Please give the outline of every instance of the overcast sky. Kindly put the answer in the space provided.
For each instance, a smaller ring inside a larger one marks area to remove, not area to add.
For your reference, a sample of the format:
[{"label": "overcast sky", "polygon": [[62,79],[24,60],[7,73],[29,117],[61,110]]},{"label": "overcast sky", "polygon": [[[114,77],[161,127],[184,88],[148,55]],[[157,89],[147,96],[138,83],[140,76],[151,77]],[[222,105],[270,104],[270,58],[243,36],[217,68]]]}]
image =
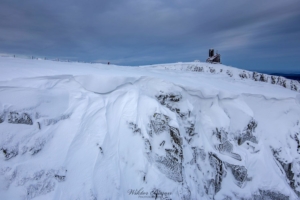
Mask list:
[{"label": "overcast sky", "polygon": [[208,55],[208,48],[215,48],[221,55],[221,60],[223,64],[246,69],[263,71],[300,72],[300,0],[152,0],[53,0],[49,1],[35,0],[0,0],[0,54],[11,54],[85,61],[94,62],[109,62],[122,65],[139,65],[199,60],[204,62]]}]

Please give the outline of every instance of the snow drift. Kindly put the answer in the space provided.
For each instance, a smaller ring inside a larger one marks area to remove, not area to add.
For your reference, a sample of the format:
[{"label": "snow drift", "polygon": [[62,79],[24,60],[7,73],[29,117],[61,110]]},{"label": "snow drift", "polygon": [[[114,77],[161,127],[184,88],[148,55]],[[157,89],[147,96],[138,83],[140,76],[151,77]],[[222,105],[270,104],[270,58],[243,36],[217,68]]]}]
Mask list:
[{"label": "snow drift", "polygon": [[163,199],[300,199],[300,83],[280,77],[272,76],[236,69],[231,67],[197,62],[168,64],[137,67],[127,67],[96,64],[64,63],[49,61],[0,58],[0,154],[0,199],[138,199],[142,198]]}]

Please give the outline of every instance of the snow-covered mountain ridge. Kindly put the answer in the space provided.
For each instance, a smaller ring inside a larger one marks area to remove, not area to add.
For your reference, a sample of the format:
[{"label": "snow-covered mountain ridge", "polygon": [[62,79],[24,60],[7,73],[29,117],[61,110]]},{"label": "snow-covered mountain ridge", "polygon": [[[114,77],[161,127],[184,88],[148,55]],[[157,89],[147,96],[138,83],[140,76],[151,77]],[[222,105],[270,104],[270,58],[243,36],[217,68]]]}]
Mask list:
[{"label": "snow-covered mountain ridge", "polygon": [[300,105],[299,82],[276,77],[273,85],[274,78],[230,67],[197,62],[168,64],[138,67],[127,67],[98,64],[66,63],[50,61],[9,58],[0,58],[0,195],[0,199],[139,199],[143,198],[162,199],[300,199]]},{"label": "snow-covered mountain ridge", "polygon": [[295,80],[291,80],[281,76],[269,75],[267,74],[238,69],[236,68],[225,66],[221,64],[214,64],[206,63],[195,62],[191,63],[179,63],[171,64],[155,65],[151,66],[152,68],[170,70],[189,71],[206,73],[217,74],[225,74],[235,79],[247,79],[278,85],[282,86],[282,87],[290,89],[294,91],[300,91],[300,81]]}]

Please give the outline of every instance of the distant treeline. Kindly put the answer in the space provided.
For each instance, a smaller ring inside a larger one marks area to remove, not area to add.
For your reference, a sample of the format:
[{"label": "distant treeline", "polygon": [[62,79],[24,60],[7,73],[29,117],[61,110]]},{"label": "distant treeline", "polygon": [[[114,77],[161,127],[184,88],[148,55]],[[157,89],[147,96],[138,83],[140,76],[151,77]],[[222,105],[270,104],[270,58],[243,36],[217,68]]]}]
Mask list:
[{"label": "distant treeline", "polygon": [[270,75],[272,75],[281,76],[289,79],[296,80],[300,81],[300,74],[286,74],[274,73]]}]

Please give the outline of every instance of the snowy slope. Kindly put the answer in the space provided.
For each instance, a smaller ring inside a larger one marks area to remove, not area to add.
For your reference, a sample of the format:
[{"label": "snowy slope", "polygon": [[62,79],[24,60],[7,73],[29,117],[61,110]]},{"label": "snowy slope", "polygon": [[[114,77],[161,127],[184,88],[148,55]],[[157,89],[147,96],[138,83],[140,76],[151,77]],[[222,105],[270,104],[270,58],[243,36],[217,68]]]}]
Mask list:
[{"label": "snowy slope", "polygon": [[0,199],[139,199],[148,197],[155,199],[300,199],[300,83],[283,78],[255,73],[226,66],[195,62],[132,67],[96,64],[69,63],[11,58],[0,58]]}]

